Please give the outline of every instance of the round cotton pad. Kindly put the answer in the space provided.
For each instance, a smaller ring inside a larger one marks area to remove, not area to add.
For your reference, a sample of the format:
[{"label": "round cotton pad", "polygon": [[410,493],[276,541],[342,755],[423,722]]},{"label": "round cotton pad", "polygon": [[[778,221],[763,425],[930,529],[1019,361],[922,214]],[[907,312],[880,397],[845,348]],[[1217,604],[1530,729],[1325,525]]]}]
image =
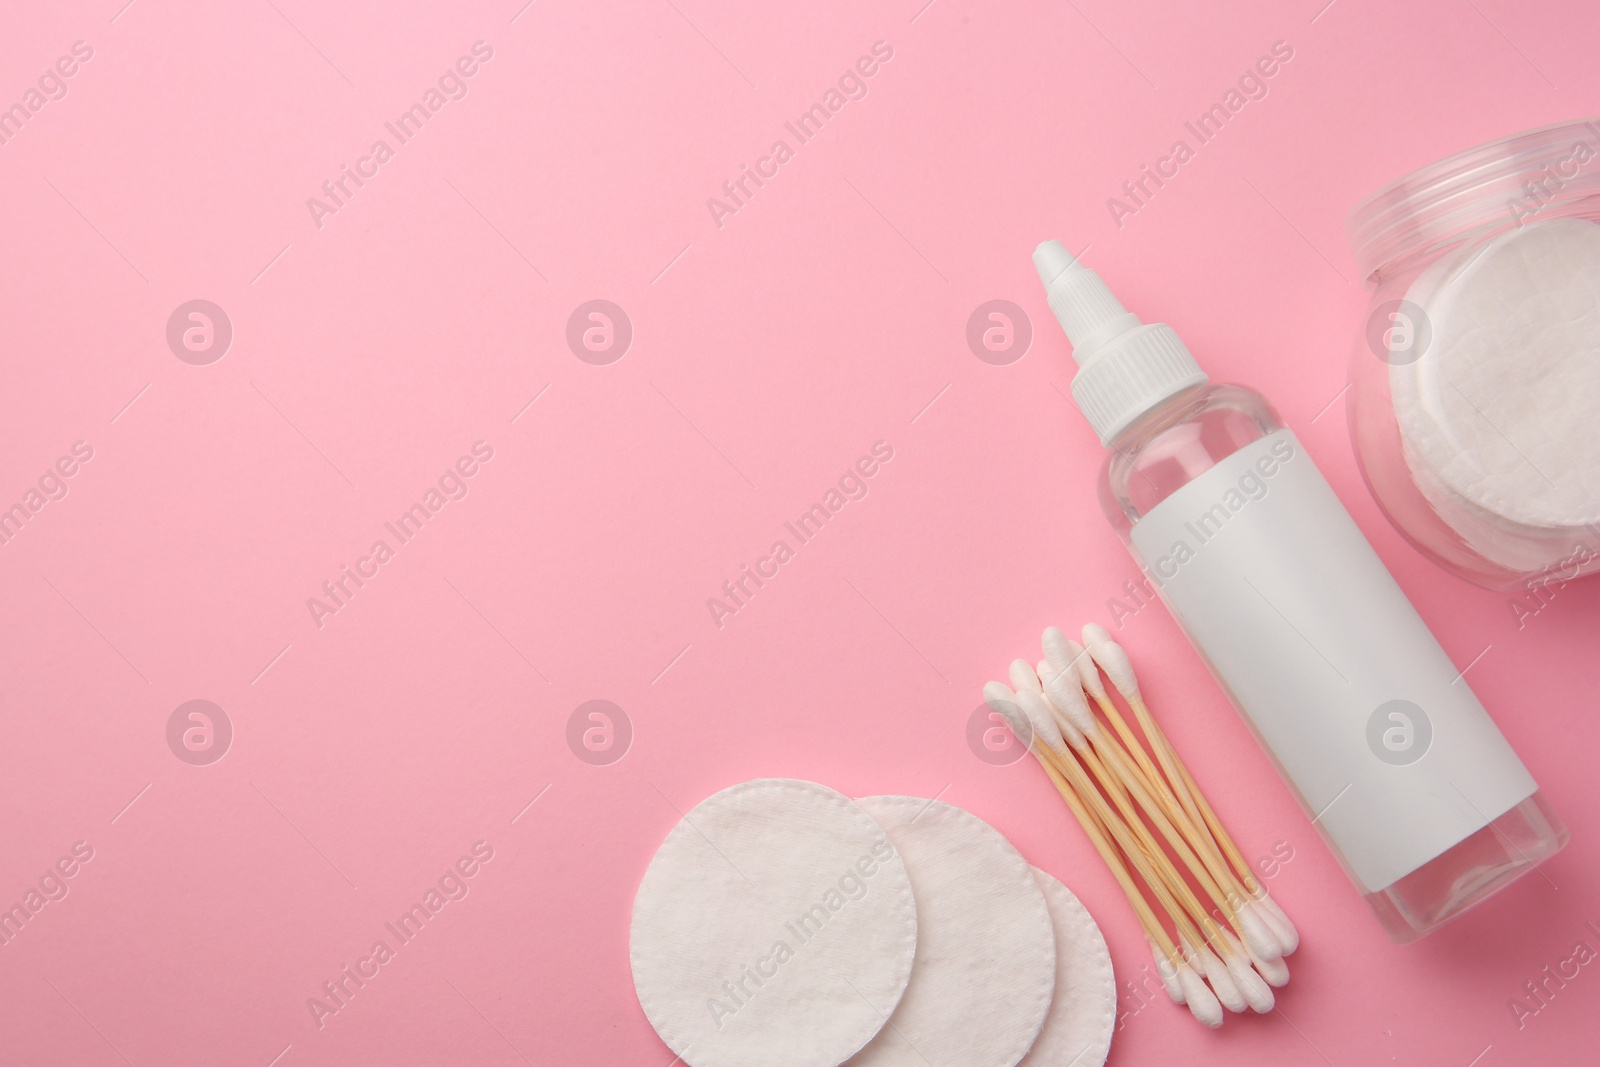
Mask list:
[{"label": "round cotton pad", "polygon": [[[1600,406],[1600,225],[1583,219],[1561,218],[1531,222],[1440,259],[1412,284],[1406,297],[1424,311],[1431,340],[1419,359],[1391,359],[1390,386],[1406,461],[1423,496],[1472,547],[1489,559],[1513,569],[1535,570],[1571,551],[1570,539],[1600,521],[1600,436],[1594,432],[1595,412]],[[1529,535],[1552,534],[1551,544],[1525,544]]]},{"label": "round cotton pad", "polygon": [[1035,867],[1032,873],[1045,896],[1054,925],[1056,949],[1056,980],[1053,1006],[1036,1041],[1019,1067],[1103,1067],[1116,1025],[1117,994],[1110,953],[1096,923],[1075,896],[1058,879]]},{"label": "round cotton pad", "polygon": [[834,790],[809,782],[769,778],[732,787],[702,801],[675,826],[656,853],[635,897],[630,938],[631,967],[640,1004],[659,1035],[690,1067],[836,1067],[872,1040],[907,988],[917,944],[917,915],[907,870],[883,829],[856,804]]},{"label": "round cotton pad", "polygon": [[1048,906],[1028,864],[1000,833],[970,813],[935,800],[891,796],[866,798],[858,802],[885,828],[910,872],[918,911],[919,943],[911,981],[897,1010],[881,1004],[889,1023],[849,1064],[854,1067],[1014,1067],[1034,1043],[1048,1013],[1056,980],[1055,941]]}]

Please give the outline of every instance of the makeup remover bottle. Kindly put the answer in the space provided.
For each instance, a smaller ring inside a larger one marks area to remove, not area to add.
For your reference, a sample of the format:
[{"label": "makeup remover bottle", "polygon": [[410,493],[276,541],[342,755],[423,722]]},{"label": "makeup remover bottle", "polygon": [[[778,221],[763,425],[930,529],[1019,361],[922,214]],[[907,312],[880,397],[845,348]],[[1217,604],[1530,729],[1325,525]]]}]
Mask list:
[{"label": "makeup remover bottle", "polygon": [[1234,385],[1213,385],[1171,327],[1142,323],[1119,302],[1099,276],[1051,240],[1033,256],[1052,310],[1069,337],[1079,369],[1071,385],[1075,402],[1110,451],[1099,488],[1105,513],[1393,939],[1412,941],[1473,907],[1565,846],[1567,831],[1539,796],[1536,783],[1411,605],[1295,436],[1261,395]]}]

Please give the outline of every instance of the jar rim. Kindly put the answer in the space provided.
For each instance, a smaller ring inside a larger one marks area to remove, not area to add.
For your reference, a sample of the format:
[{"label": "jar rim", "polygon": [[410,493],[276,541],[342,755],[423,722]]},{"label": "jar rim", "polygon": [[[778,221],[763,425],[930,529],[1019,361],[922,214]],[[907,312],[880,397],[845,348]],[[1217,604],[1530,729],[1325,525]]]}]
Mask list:
[{"label": "jar rim", "polygon": [[[1346,221],[1347,236],[1364,278],[1371,280],[1390,264],[1424,250],[1434,249],[1476,233],[1519,224],[1557,203],[1565,205],[1600,194],[1600,120],[1600,116],[1546,125],[1480,144],[1413,171],[1369,195],[1351,210]],[[1557,209],[1550,216],[1572,213]]]}]

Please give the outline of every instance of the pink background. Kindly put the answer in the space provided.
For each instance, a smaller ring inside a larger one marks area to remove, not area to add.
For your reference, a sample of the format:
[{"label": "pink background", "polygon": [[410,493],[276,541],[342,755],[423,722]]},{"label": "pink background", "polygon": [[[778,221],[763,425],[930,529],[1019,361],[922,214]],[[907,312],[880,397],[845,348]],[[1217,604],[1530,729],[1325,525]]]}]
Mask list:
[{"label": "pink background", "polygon": [[[100,0],[13,10],[0,37],[0,105],[18,101],[81,39],[94,53],[0,150],[6,255],[0,258],[0,504],[17,503],[78,440],[94,455],[1,551],[0,904],[18,901],[79,840],[94,854],[0,953],[0,1062],[36,1064],[669,1063],[633,997],[625,949],[630,902],[645,863],[680,811],[727,784],[770,774],[816,779],[850,793],[938,794],[983,816],[1078,893],[1102,924],[1122,980],[1138,981],[1148,958],[1128,907],[1035,768],[981,763],[963,733],[983,681],[1034,649],[1042,625],[1099,619],[1136,569],[1097,510],[1098,446],[1063,396],[1072,370],[1028,260],[1042,237],[1078,245],[1139,313],[1175,325],[1214,377],[1261,388],[1295,428],[1571,826],[1569,850],[1468,920],[1410,948],[1389,944],[1162,608],[1139,612],[1122,629],[1155,706],[1247,852],[1294,851],[1269,884],[1305,934],[1279,1014],[1203,1033],[1182,1010],[1125,992],[1112,1062],[1514,1064],[1592,1057],[1600,974],[1586,967],[1518,1029],[1507,1002],[1600,927],[1594,786],[1597,583],[1569,586],[1520,630],[1506,601],[1429,565],[1385,524],[1354,469],[1340,393],[1365,300],[1341,225],[1355,200],[1408,169],[1486,138],[1595,111],[1600,11],[1560,0],[1175,4],[907,2],[741,5],[703,0],[320,5],[304,0]],[[705,605],[878,440],[895,453],[856,500],[719,629]],[[1105,204],[1279,40],[1294,50],[1268,87],[1120,229]],[[306,1004],[478,840],[494,849],[469,886],[319,1029]],[[719,228],[705,202],[776,139],[878,40],[894,50],[852,101]],[[467,487],[319,628],[306,605],[479,440],[494,449]],[[494,51],[465,88],[319,228],[307,206],[453,63],[481,39]],[[964,340],[968,315],[991,299],[1014,300],[1033,318],[1032,350],[1005,367],[979,361]],[[164,338],[173,309],[196,297],[221,305],[235,334],[223,358],[203,367],[178,360]],[[192,698],[219,704],[235,730],[225,759],[193,767],[167,747],[168,717]],[[591,766],[567,746],[567,717],[595,697],[621,706],[635,735],[623,760]],[[594,298],[625,308],[634,339],[610,366],[580,361],[564,341],[568,316]]]}]

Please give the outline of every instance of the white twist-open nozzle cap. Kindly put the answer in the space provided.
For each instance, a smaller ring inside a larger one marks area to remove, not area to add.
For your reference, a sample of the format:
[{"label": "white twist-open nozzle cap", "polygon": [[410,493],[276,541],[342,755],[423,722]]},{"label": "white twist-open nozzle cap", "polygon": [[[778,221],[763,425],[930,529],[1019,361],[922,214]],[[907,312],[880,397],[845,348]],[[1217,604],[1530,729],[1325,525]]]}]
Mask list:
[{"label": "white twist-open nozzle cap", "polygon": [[1140,325],[1139,319],[1125,308],[1096,272],[1086,267],[1057,240],[1040,243],[1033,258],[1050,305],[1074,348],[1074,355],[1080,365],[1085,364],[1088,354],[1115,335]]},{"label": "white twist-open nozzle cap", "polygon": [[1165,324],[1141,324],[1137,316],[1127,311],[1096,272],[1086,267],[1057,240],[1040,243],[1033,257],[1052,311],[1067,334],[1079,369],[1071,385],[1074,400],[1105,445],[1140,417],[1178,393],[1209,381],[1177,334]]}]

